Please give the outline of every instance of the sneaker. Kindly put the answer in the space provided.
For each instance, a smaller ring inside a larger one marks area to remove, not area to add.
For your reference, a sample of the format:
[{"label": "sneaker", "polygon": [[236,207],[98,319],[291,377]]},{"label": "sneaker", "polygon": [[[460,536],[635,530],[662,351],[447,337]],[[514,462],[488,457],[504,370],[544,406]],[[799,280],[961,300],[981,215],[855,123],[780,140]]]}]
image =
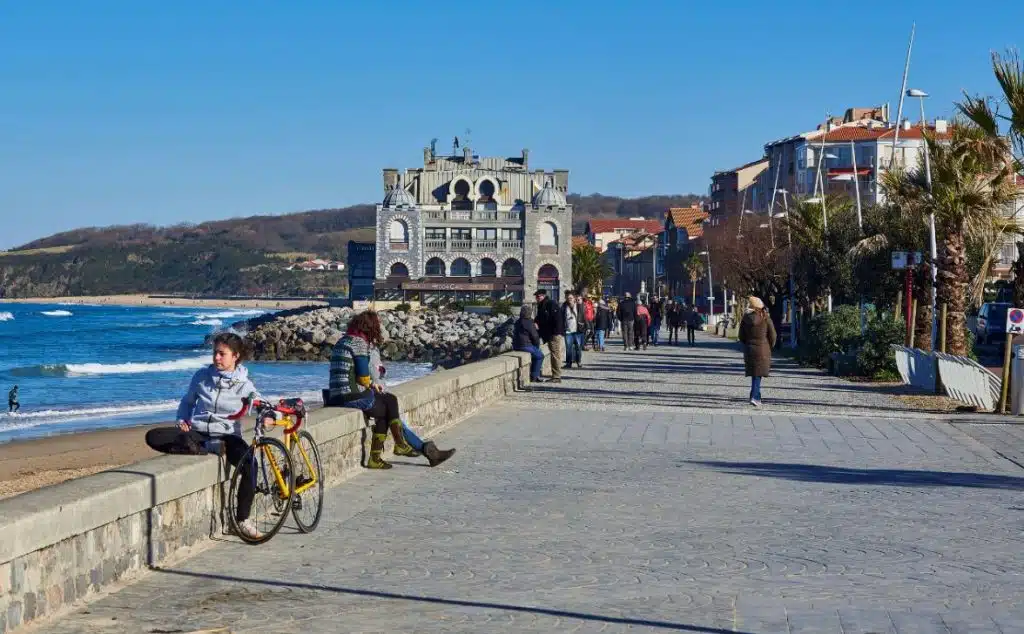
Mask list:
[{"label": "sneaker", "polygon": [[549,383],[561,383],[562,381],[560,377],[557,377],[550,379]]},{"label": "sneaker", "polygon": [[755,407],[759,407],[761,406],[761,402],[760,401],[755,399],[752,399],[749,401],[751,405]]},{"label": "sneaker", "polygon": [[254,520],[250,518],[236,523],[238,534],[249,539],[256,540],[260,539],[264,536],[258,529]]}]

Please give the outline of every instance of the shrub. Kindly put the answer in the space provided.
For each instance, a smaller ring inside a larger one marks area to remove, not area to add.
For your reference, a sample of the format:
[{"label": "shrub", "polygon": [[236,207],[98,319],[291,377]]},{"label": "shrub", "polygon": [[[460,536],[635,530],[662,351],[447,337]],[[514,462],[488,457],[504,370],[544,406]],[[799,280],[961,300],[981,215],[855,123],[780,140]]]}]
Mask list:
[{"label": "shrub", "polygon": [[857,353],[857,366],[859,374],[881,380],[890,380],[898,375],[895,363],[895,355],[890,346],[903,343],[905,335],[905,321],[883,318],[871,310],[868,314],[864,338]]},{"label": "shrub", "polygon": [[401,303],[396,306],[394,310],[397,312],[403,312],[408,313],[412,312],[412,306],[408,303]]},{"label": "shrub", "polygon": [[821,367],[827,367],[831,353],[846,353],[855,349],[860,342],[859,314],[856,306],[840,306],[830,313],[822,313],[814,317],[809,323],[804,336],[799,343],[798,358],[801,362]]},{"label": "shrub", "polygon": [[496,300],[492,306],[492,314],[508,315],[512,315],[513,313],[512,309],[513,307],[511,302],[507,300]]}]

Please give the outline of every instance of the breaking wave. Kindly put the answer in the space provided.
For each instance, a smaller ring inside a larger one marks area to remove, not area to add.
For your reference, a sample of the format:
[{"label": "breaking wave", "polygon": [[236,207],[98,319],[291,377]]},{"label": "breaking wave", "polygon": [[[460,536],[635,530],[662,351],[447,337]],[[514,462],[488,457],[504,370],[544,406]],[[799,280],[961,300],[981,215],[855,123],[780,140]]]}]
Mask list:
[{"label": "breaking wave", "polygon": [[0,313],[0,322],[5,321],[9,321],[14,320],[14,315],[10,312],[5,311]]},{"label": "breaking wave", "polygon": [[73,315],[73,313],[69,311],[65,310],[52,310],[50,311],[41,311],[42,315],[53,317],[68,317]]},{"label": "breaking wave", "polygon": [[204,326],[219,326],[223,325],[223,321],[221,319],[211,318],[201,318],[191,322],[190,321],[191,325]]},{"label": "breaking wave", "polygon": [[134,374],[156,372],[167,372],[196,369],[206,366],[210,363],[210,355],[205,355],[194,357],[161,362],[106,364],[94,363],[42,365],[11,369],[10,374],[14,376],[35,377],[58,377],[121,374]]}]

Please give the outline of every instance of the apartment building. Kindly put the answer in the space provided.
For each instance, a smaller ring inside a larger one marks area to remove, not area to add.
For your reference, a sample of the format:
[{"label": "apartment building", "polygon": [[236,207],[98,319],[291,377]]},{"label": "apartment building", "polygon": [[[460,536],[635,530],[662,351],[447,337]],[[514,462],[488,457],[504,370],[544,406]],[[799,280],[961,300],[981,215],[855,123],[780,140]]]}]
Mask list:
[{"label": "apartment building", "polygon": [[542,287],[555,297],[571,285],[571,242],[572,206],[567,202],[568,170],[530,170],[528,149],[513,157],[479,157],[468,146],[441,157],[433,146],[424,148],[424,166],[400,171],[392,168],[383,169],[384,200],[377,207],[377,233],[375,298],[387,301],[419,301],[424,303],[505,299],[518,302]]},{"label": "apartment building", "polygon": [[732,169],[714,172],[709,189],[709,198],[705,208],[710,217],[711,224],[717,225],[727,217],[740,213],[744,209],[751,209],[754,202],[759,196],[758,188],[760,187],[759,177],[769,166],[769,158],[764,157]]}]

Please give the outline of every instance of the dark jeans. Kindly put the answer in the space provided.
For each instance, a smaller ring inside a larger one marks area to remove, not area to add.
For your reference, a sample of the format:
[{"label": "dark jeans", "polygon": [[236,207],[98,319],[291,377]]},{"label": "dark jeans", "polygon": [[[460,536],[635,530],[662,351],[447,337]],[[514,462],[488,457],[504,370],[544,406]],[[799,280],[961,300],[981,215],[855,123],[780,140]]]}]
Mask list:
[{"label": "dark jeans", "polygon": [[624,349],[628,350],[634,338],[633,325],[633,321],[625,321],[621,323],[621,327]]},{"label": "dark jeans", "polygon": [[565,335],[566,346],[565,365],[568,367],[574,363],[581,364],[582,360],[584,333],[571,333]]},{"label": "dark jeans", "polygon": [[695,336],[696,326],[687,326],[687,339],[689,344],[693,345],[695,342]]},{"label": "dark jeans", "polygon": [[387,433],[390,421],[400,420],[400,409],[397,398],[394,394],[385,392],[375,394],[374,403],[372,407],[363,412],[374,419],[374,426],[373,430],[375,434]]},{"label": "dark jeans", "polygon": [[20,405],[19,402],[15,401],[9,401],[9,413],[13,413],[18,411],[20,409]]},{"label": "dark jeans", "polygon": [[586,331],[584,335],[584,339],[583,343],[584,347],[589,344],[596,348],[598,344],[597,343],[597,330],[595,327],[594,322],[587,322]]},{"label": "dark jeans", "polygon": [[660,329],[660,323],[654,323],[649,328],[649,340],[653,345],[658,345],[659,341]]},{"label": "dark jeans", "polygon": [[648,329],[645,325],[644,321],[634,323],[634,344],[637,349],[641,348],[641,346],[646,347],[648,343],[648,335],[649,337]]},{"label": "dark jeans", "polygon": [[678,344],[679,342],[679,334],[680,326],[670,326],[668,334],[668,341],[670,344],[674,342]]},{"label": "dark jeans", "polygon": [[531,345],[520,348],[520,351],[527,352],[531,355],[530,381],[540,381],[544,356],[543,352],[536,346]]},{"label": "dark jeans", "polygon": [[751,381],[750,399],[752,400],[761,401],[761,389],[762,377],[754,376]]},{"label": "dark jeans", "polygon": [[[236,509],[236,521],[240,522],[249,518],[254,496],[255,481],[251,461],[239,466],[248,449],[248,444],[242,437],[230,434],[216,437],[224,445],[228,462],[241,470]],[[193,430],[186,432],[176,427],[163,427],[149,430],[144,439],[148,446],[158,452],[170,454],[204,455],[208,453],[205,444],[212,436]]]}]

